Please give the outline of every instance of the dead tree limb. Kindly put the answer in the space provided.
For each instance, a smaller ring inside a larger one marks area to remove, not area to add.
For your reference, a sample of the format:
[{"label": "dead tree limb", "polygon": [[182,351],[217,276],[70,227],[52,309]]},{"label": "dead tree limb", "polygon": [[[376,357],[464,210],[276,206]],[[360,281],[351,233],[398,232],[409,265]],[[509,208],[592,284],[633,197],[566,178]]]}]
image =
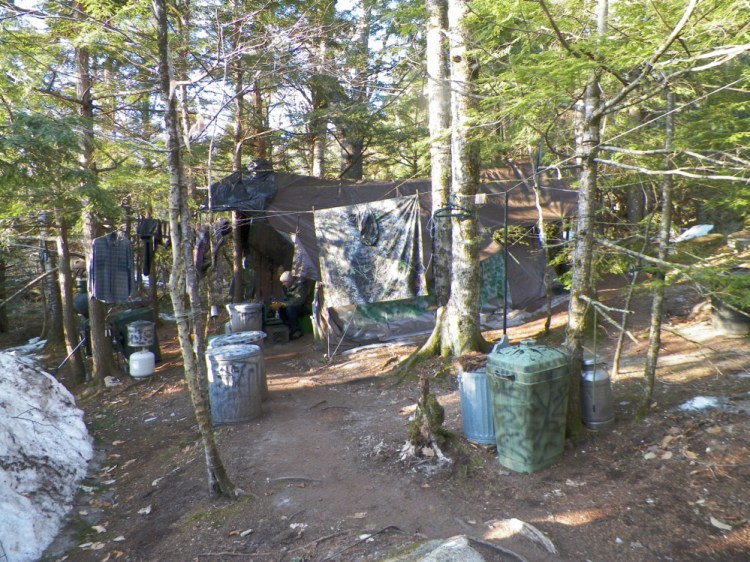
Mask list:
[{"label": "dead tree limb", "polygon": [[631,332],[627,330],[615,320],[608,315],[605,311],[613,311],[622,312],[626,314],[631,313],[630,311],[609,307],[584,295],[580,295],[579,297],[590,305],[595,307],[601,316],[619,330],[625,333],[636,345],[639,342]]},{"label": "dead tree limb", "polygon": [[680,264],[673,263],[626,248],[604,238],[595,238],[595,243],[628,255],[632,257],[644,260],[658,266],[670,269],[677,269],[685,273],[689,268]]},{"label": "dead tree limb", "polygon": [[32,287],[40,282],[48,276],[57,272],[59,268],[55,266],[55,268],[45,272],[34,279],[11,296],[0,303],[0,308],[2,308],[8,304],[12,300],[16,297],[28,290]]}]

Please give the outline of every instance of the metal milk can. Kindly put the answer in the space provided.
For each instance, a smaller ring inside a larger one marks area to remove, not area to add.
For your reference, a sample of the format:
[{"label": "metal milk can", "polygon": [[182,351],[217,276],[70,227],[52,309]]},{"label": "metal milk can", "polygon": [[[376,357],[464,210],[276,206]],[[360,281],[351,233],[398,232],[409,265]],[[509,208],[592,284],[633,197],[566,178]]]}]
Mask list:
[{"label": "metal milk can", "polygon": [[605,362],[597,358],[584,358],[582,365],[581,396],[582,402],[582,418],[585,425],[592,429],[608,429],[614,424],[614,410],[610,376]]}]

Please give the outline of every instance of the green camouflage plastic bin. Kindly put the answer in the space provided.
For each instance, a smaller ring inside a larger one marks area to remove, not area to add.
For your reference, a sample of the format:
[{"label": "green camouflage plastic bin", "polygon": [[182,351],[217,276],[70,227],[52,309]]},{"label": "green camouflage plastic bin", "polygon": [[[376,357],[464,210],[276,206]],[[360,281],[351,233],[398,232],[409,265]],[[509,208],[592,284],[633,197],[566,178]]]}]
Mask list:
[{"label": "green camouflage plastic bin", "polygon": [[564,447],[569,381],[569,357],[564,351],[543,345],[534,345],[533,340],[527,340],[516,346],[493,350],[488,356],[486,369],[492,397],[495,431],[499,461],[502,466],[518,472],[531,473],[549,467],[561,457]]}]

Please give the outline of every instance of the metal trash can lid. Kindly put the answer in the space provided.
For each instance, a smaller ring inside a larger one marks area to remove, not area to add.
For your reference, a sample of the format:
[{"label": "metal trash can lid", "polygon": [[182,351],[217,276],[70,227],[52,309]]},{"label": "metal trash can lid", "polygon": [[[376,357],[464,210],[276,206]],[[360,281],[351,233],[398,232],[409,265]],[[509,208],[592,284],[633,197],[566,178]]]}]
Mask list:
[{"label": "metal trash can lid", "polygon": [[155,326],[154,322],[146,320],[137,320],[127,324],[128,331],[133,331],[138,332],[151,329]]},{"label": "metal trash can lid", "polygon": [[265,339],[267,336],[266,332],[262,331],[242,331],[240,332],[234,332],[230,334],[226,334],[220,335],[208,342],[208,350],[212,349],[216,347],[241,344],[247,345]]},{"label": "metal trash can lid", "polygon": [[593,366],[606,365],[606,361],[601,357],[586,357],[582,359],[582,366]]},{"label": "metal trash can lid", "polygon": [[261,347],[253,344],[232,344],[229,345],[214,347],[206,351],[207,356],[218,361],[240,361],[251,358],[262,353]]},{"label": "metal trash can lid", "polygon": [[581,374],[582,380],[586,382],[592,382],[603,381],[610,378],[609,372],[607,367],[607,363],[601,358],[586,357],[582,361],[583,368]]}]

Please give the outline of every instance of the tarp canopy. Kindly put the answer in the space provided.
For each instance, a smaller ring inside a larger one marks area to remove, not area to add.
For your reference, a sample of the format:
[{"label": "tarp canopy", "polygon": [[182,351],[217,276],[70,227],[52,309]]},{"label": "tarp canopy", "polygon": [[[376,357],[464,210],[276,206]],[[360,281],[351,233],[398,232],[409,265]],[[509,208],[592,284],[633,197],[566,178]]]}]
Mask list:
[{"label": "tarp canopy", "polygon": [[[432,189],[430,180],[378,181],[329,180],[277,172],[268,172],[257,166],[254,171],[233,174],[210,186],[210,197],[212,210],[236,210],[253,219],[254,224],[265,223],[293,240],[295,257],[305,277],[319,281],[325,286],[325,307],[330,307],[333,316],[328,319],[339,324],[349,322],[348,309],[365,311],[385,326],[393,308],[402,309],[399,303],[412,303],[416,315],[423,306],[411,296],[424,295],[424,266],[429,266],[432,250],[431,226],[434,220],[448,220],[432,217]],[[530,167],[513,171],[503,168],[490,171],[492,180],[480,183],[475,201],[481,237],[480,258],[482,262],[482,305],[502,305],[504,275],[501,245],[493,241],[493,233],[503,229],[507,215],[507,224],[532,228],[537,222],[540,208],[546,222],[559,222],[573,215],[577,204],[577,193],[553,173],[537,175],[538,193],[521,176],[530,176]],[[513,307],[521,307],[544,294],[544,273],[546,264],[536,242],[531,244],[519,244],[509,248],[508,265],[509,295]],[[384,236],[390,239],[397,231],[402,245],[395,253],[408,251],[414,259],[407,267],[413,288],[403,294],[391,293],[371,280],[385,281],[387,277],[371,270],[355,283],[356,271],[350,266],[367,263],[368,268],[379,267],[371,260],[381,254],[366,243],[372,236]],[[408,227],[403,219],[406,214],[414,218]],[[403,216],[397,221],[388,223],[389,217]],[[254,183],[258,183],[258,194],[253,191]],[[207,198],[202,209],[209,209]],[[329,326],[329,331],[336,332],[336,326]],[[366,284],[367,296],[361,293]],[[414,248],[415,239],[421,248]],[[236,189],[229,189],[233,181]]]},{"label": "tarp canopy", "polygon": [[[432,206],[431,180],[427,179],[396,181],[375,181],[327,180],[306,176],[276,172],[237,172],[210,186],[212,210],[236,210],[251,216],[266,218],[273,229],[295,235],[295,242],[304,247],[311,262],[315,266],[314,279],[321,281],[319,251],[314,223],[314,211],[342,207],[406,196],[417,196],[419,201],[420,217],[423,230],[424,260],[428,264],[431,254],[431,239],[429,235]],[[507,221],[509,225],[534,225],[538,219],[536,195],[533,189],[508,169],[493,170],[493,181],[481,182],[476,199],[478,218],[484,242],[480,251],[483,259],[500,249],[492,243],[492,233],[505,225],[505,195],[508,191]],[[539,206],[542,210],[545,221],[554,222],[573,215],[577,204],[577,192],[571,190],[566,182],[557,178],[554,173],[538,175],[539,189]],[[239,182],[234,190],[229,189],[232,179]],[[259,193],[254,195],[252,187],[257,181]],[[208,210],[208,198],[201,208]]]}]

